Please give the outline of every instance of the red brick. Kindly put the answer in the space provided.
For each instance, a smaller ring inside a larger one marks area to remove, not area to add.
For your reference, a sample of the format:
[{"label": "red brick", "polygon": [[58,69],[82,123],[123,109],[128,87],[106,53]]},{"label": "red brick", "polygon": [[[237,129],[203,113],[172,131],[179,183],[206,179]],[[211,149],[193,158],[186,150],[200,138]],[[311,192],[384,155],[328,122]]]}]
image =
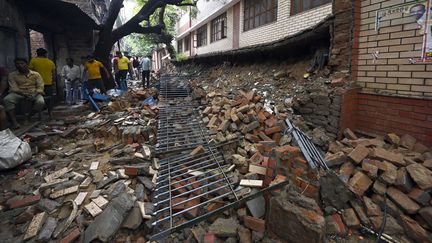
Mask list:
[{"label": "red brick", "polygon": [[[184,210],[186,207],[186,203],[181,203],[181,204],[174,206],[173,207],[173,211],[176,212]],[[173,198],[172,201],[172,205],[174,205],[181,202],[186,200],[188,198],[184,197],[176,197],[178,198]]]},{"label": "red brick", "polygon": [[200,145],[194,149],[190,154],[191,156],[195,156],[197,155],[205,152],[205,148],[201,145]]},{"label": "red brick", "polygon": [[243,218],[245,226],[250,229],[261,233],[265,231],[265,220],[260,219],[249,216],[244,216]]},{"label": "red brick", "polygon": [[288,146],[279,147],[275,149],[276,155],[277,156],[281,159],[286,159],[292,157],[297,157],[300,153],[300,149],[297,147],[295,147],[287,145]]},{"label": "red brick", "polygon": [[12,209],[27,206],[37,203],[41,199],[41,195],[40,194],[36,194],[38,195],[25,197],[23,199],[15,200],[10,202],[9,204],[9,208]]},{"label": "red brick", "polygon": [[258,151],[250,158],[250,162],[254,164],[260,164],[263,160],[264,158],[262,154]]},{"label": "red brick", "polygon": [[281,131],[281,127],[279,126],[275,126],[270,128],[265,129],[265,134],[267,135],[271,135],[275,133],[280,133]]},{"label": "red brick", "polygon": [[81,233],[79,229],[80,228],[76,228],[72,231],[66,236],[62,239],[61,238],[60,243],[69,243],[73,242],[79,237]]},{"label": "red brick", "polygon": [[[199,208],[200,207],[194,207],[197,205],[200,203],[200,198],[196,198],[191,200],[186,203],[186,207],[188,210],[185,214],[185,215],[188,219],[192,219],[198,216],[198,212]],[[193,195],[192,195],[188,198],[190,199],[195,196]],[[196,208],[191,209],[189,209],[193,207]]]},{"label": "red brick", "polygon": [[217,240],[214,234],[208,233],[206,233],[204,237],[204,243],[217,243]]}]

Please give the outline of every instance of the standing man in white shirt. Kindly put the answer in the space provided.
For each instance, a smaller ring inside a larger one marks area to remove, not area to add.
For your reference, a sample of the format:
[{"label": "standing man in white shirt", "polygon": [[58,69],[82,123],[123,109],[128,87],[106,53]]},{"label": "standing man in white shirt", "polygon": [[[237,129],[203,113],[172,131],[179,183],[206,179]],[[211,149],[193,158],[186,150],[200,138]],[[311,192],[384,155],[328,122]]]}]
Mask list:
[{"label": "standing man in white shirt", "polygon": [[76,103],[78,96],[78,89],[80,81],[81,76],[81,72],[80,68],[76,65],[73,64],[74,60],[71,58],[67,58],[66,61],[67,65],[66,65],[62,68],[61,75],[65,83],[66,95],[66,103],[69,105],[77,104]]},{"label": "standing man in white shirt", "polygon": [[150,81],[151,63],[151,59],[150,61],[151,56],[150,55],[146,57],[145,57],[142,59],[140,64],[142,72],[142,76],[143,88],[149,88],[150,86]]}]

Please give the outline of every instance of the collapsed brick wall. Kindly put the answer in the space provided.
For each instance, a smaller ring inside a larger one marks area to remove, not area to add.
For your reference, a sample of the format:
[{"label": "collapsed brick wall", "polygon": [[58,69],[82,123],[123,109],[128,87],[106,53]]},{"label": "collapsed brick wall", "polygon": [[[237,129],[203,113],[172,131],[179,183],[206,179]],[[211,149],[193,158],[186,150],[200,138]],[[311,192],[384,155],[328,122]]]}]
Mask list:
[{"label": "collapsed brick wall", "polygon": [[328,136],[334,139],[336,138],[339,130],[339,123],[341,107],[341,95],[335,92],[327,91],[321,91],[319,92],[314,92],[306,94],[298,98],[293,107],[295,111],[301,115],[307,122],[311,123],[315,126],[324,128],[326,131]]}]

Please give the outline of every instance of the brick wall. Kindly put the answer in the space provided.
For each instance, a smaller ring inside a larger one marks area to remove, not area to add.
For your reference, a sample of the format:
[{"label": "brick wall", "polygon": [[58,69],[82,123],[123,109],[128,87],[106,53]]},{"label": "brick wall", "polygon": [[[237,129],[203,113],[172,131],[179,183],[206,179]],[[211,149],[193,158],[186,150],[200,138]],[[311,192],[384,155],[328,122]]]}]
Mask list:
[{"label": "brick wall", "polygon": [[[404,3],[414,2],[410,0],[364,0],[362,1],[356,1],[356,34],[357,40],[355,44],[356,51],[353,66],[358,66],[353,71],[354,78],[365,92],[392,94],[405,96],[432,97],[432,63],[426,64],[422,63],[410,64],[409,58],[420,58],[423,39],[418,25],[414,17],[407,14],[400,13],[387,16],[381,21],[379,32],[375,31],[375,23],[376,11],[385,8]],[[379,56],[375,63],[371,55],[376,51],[379,51]]]},{"label": "brick wall", "polygon": [[46,48],[45,46],[44,37],[42,33],[32,30],[29,31],[30,38],[31,56],[36,56],[36,50],[40,48]]},{"label": "brick wall", "polygon": [[358,105],[357,128],[368,132],[372,132],[380,134],[384,134],[392,132],[396,133],[400,135],[409,134],[415,137],[423,143],[432,146],[432,101],[412,98],[399,97],[381,96],[370,94],[360,93],[358,96]]},{"label": "brick wall", "polygon": [[277,21],[257,28],[246,31],[243,30],[244,10],[244,1],[241,2],[240,25],[241,32],[240,35],[240,47],[243,47],[275,41],[285,37],[293,35],[305,29],[313,26],[332,13],[332,3],[328,4],[294,15],[290,16],[290,10],[291,0],[279,0],[278,2]]}]

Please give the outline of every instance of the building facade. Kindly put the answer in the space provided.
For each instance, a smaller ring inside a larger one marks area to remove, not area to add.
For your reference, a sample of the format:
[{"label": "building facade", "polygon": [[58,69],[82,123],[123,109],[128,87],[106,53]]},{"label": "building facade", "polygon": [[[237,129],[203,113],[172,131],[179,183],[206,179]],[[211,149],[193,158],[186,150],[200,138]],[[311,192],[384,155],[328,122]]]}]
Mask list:
[{"label": "building facade", "polygon": [[332,0],[326,0],[307,1],[297,0],[242,0],[208,1],[198,1],[197,7],[198,11],[195,17],[192,17],[191,11],[186,11],[178,23],[177,28],[177,35],[175,45],[178,53],[182,53],[187,57],[199,55],[215,53],[238,49],[274,42],[296,34],[305,29],[312,27],[327,17],[332,15]]},{"label": "building facade", "polygon": [[428,0],[413,1],[409,0],[357,0],[354,7],[355,15],[352,61],[352,76],[355,83],[360,88],[353,98],[356,115],[351,126],[357,129],[380,134],[394,132],[398,134],[409,134],[432,147],[432,9],[432,1]]}]

